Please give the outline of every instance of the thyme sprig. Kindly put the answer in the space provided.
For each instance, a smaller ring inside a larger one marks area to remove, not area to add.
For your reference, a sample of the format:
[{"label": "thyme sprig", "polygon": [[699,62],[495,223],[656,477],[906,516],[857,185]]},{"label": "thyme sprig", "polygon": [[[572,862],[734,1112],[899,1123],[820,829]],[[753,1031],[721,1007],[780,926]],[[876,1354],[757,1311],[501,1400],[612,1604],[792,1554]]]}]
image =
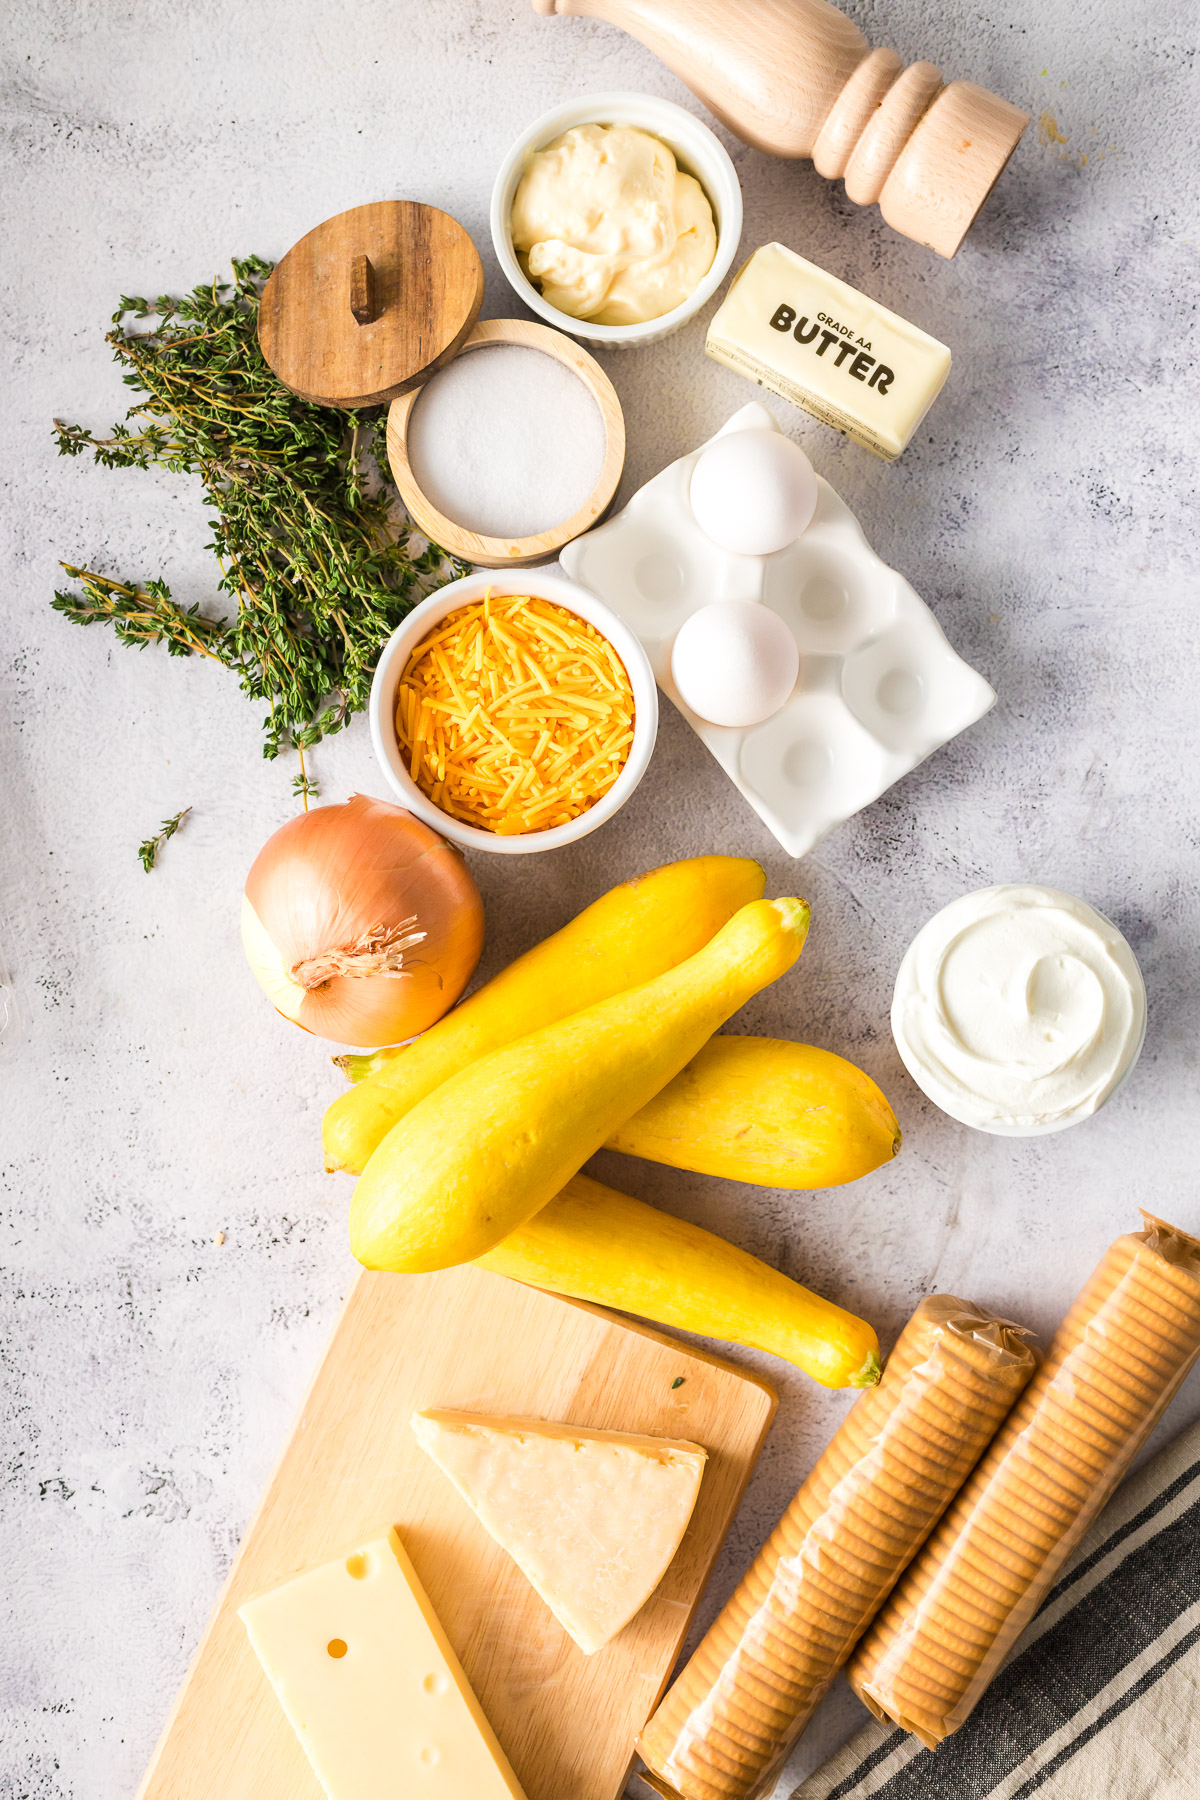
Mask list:
[{"label": "thyme sprig", "polygon": [[306,765],[302,746],[298,746],[300,772],[293,778],[292,785],[293,793],[302,800],[305,813],[309,810],[309,801],[319,797],[320,791],[319,785],[308,772]]},{"label": "thyme sprig", "polygon": [[[466,568],[408,531],[387,474],[382,408],[345,413],[304,402],[275,379],[256,341],[259,296],[273,265],[255,256],[233,262],[233,283],[213,281],[183,298],[122,296],[108,340],[130,386],[141,396],[106,439],[60,420],[54,423],[60,455],[91,454],[102,467],[161,468],[200,477],[222,574],[216,586],[237,602],[229,617],[217,618],[175,601],[165,580],[134,583],[65,562],[62,566],[81,591],[55,591],[54,608],[78,625],[107,620],[123,644],[164,643],[170,655],[205,654],[234,671],[249,697],[267,702],[264,753],[270,759],[289,746],[304,751],[365,707],[379,649],[418,598]],[[134,330],[126,322],[152,320],[151,330]],[[370,458],[379,479],[363,475]]]},{"label": "thyme sprig", "polygon": [[190,805],[169,819],[163,821],[158,833],[145,841],[139,846],[138,854],[145,872],[151,872],[156,865],[157,856],[162,847],[178,830],[192,809]]}]

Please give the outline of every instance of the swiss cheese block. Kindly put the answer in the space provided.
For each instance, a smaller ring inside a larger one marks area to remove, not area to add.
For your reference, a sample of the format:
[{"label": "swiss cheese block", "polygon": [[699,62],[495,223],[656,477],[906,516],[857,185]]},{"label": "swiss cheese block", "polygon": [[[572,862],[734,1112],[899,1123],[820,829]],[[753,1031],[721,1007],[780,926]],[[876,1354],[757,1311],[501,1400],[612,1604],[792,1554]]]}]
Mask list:
[{"label": "swiss cheese block", "polygon": [[490,1534],[511,1556],[580,1648],[590,1654],[602,1648],[633,1618],[654,1591],[679,1547],[694,1507],[707,1453],[693,1443],[550,1423],[430,1409],[413,1415],[412,1426],[423,1448],[451,1480]]},{"label": "swiss cheese block", "polygon": [[743,266],[709,326],[706,352],[890,461],[901,453],[945,382],[952,359],[948,348],[907,321],[776,242],[758,249]]},{"label": "swiss cheese block", "polygon": [[255,1651],[329,1800],[524,1800],[521,1787],[475,1697],[395,1531],[348,1555],[315,1568],[238,1609]]}]

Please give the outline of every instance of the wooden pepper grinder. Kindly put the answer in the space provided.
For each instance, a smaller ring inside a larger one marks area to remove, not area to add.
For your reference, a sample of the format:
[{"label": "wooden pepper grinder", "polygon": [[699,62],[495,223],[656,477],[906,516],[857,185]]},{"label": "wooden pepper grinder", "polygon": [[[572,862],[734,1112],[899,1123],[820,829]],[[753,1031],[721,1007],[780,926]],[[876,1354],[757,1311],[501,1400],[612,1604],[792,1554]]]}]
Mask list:
[{"label": "wooden pepper grinder", "polygon": [[923,61],[906,68],[893,49],[870,50],[858,28],[826,0],[531,0],[535,11],[597,18],[627,30],[657,54],[735,135],[759,150],[787,157],[808,157],[827,179],[844,178],[847,195],[859,205],[879,204],[885,220],[896,230],[948,257],[954,254],[1019,140],[1031,115],[975,84],[959,80],[944,86],[938,67]]}]

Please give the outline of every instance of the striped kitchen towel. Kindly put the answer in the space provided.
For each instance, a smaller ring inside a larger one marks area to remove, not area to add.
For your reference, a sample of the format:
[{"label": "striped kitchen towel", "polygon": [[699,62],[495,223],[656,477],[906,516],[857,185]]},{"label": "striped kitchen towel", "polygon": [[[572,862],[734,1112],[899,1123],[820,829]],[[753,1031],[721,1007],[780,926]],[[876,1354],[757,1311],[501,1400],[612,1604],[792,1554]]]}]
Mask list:
[{"label": "striped kitchen towel", "polygon": [[1121,1487],[1079,1548],[966,1724],[933,1753],[896,1727],[873,1722],[793,1793],[792,1800],[1025,1800],[1034,1794],[1052,1800],[1200,1800],[1200,1430],[1197,1423]]}]

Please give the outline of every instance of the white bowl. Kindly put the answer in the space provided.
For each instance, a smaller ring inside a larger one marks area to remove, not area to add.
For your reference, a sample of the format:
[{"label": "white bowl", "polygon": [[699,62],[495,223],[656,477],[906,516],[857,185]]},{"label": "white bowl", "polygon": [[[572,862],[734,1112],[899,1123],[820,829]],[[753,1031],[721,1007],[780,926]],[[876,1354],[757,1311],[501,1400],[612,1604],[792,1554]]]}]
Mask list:
[{"label": "white bowl", "polygon": [[[464,848],[513,856],[558,848],[581,839],[610,819],[633,793],[648,766],[656,738],[658,715],[657,689],[648,658],[636,636],[608,606],[575,583],[536,570],[506,574],[484,571],[453,581],[416,606],[385,645],[374,675],[368,709],[372,741],[378,762],[398,802],[445,837]],[[613,786],[595,805],[565,825],[517,836],[503,836],[457,821],[432,803],[411,779],[399,746],[394,725],[396,691],[411,655],[426,633],[450,612],[482,599],[488,591],[500,596],[532,594],[575,613],[596,627],[612,644],[628,673],[635,703],[634,733],[628,756]]]},{"label": "white bowl", "polygon": [[[739,180],[730,157],[715,135],[703,122],[679,106],[652,95],[619,91],[587,95],[553,109],[534,121],[511,148],[497,175],[491,199],[491,236],[501,268],[521,301],[549,324],[593,346],[603,348],[629,348],[655,342],[672,334],[702,309],[727,276],[741,239],[743,210]],[[712,207],[718,235],[713,263],[694,293],[682,305],[651,321],[625,326],[602,325],[575,318],[548,304],[523,271],[513,247],[510,223],[512,204],[529,156],[572,127],[593,123],[635,126],[657,137],[672,149],[681,168],[698,179]]]},{"label": "white bowl", "polygon": [[[1031,1138],[1057,1133],[1093,1116],[1125,1086],[1145,1044],[1148,1002],[1143,977],[1132,948],[1112,920],[1087,902],[1058,889],[1027,882],[1001,884],[959,896],[928,920],[908,947],[897,974],[891,1012],[892,1031],[898,1052],[914,1082],[936,1106],[963,1125],[1003,1138]],[[1005,948],[988,958],[984,982],[997,1011],[1003,1008],[1004,1028],[1019,1023],[1022,1005],[1034,1013],[1037,971],[1053,957],[1060,967],[1072,962],[1089,967],[1078,948],[1062,942],[1052,951],[1020,938],[1019,918],[1034,919],[1042,909],[1073,910],[1074,922],[1093,942],[1100,975],[1091,970],[1103,997],[1100,1017],[1105,1026],[1118,1020],[1120,1008],[1105,990],[1105,977],[1127,992],[1128,1016],[1123,1033],[1111,1032],[1111,1068],[1089,1076],[1084,1042],[1059,1067],[1079,1074],[1076,1093],[1053,1092],[1052,1076],[1028,1074],[1028,1063],[1005,1059],[1001,1049],[984,1048],[973,1031],[963,1041],[956,998],[944,988],[945,961],[977,925],[985,927],[1008,907],[1010,916]],[[994,1070],[1012,1071],[1010,1096],[998,1095],[992,1083]]]}]

